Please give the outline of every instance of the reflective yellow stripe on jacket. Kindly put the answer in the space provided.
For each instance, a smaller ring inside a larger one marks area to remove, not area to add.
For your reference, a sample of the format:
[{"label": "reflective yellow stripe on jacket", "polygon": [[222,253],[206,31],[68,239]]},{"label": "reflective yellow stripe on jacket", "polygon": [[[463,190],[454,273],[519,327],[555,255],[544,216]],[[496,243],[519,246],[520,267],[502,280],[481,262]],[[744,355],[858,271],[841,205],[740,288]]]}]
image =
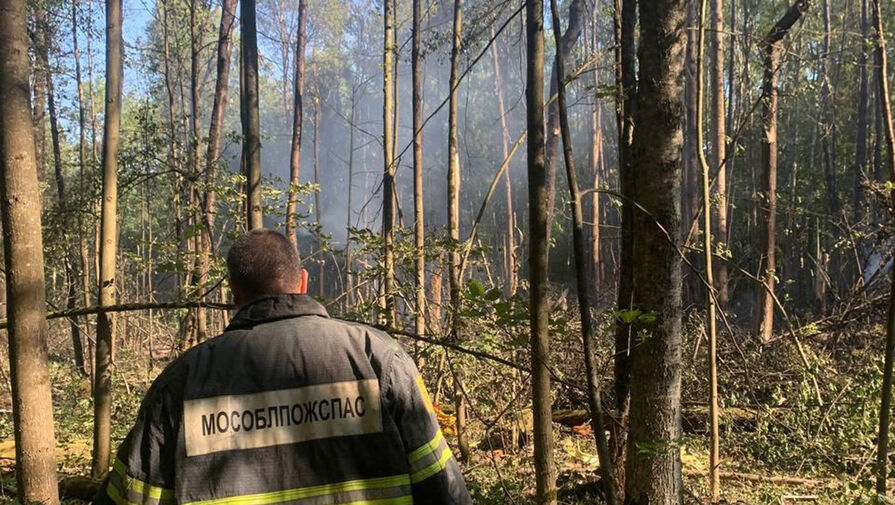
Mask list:
[{"label": "reflective yellow stripe on jacket", "polygon": [[440,429],[439,429],[432,440],[408,454],[408,462],[410,466],[410,481],[415,484],[422,481],[431,476],[436,474],[444,469],[448,461],[452,456],[451,451]]},{"label": "reflective yellow stripe on jacket", "polygon": [[410,488],[410,477],[406,475],[350,481],[262,493],[191,502],[183,505],[266,505],[307,500],[310,503],[319,503],[320,497],[328,497],[326,503],[342,505],[413,505],[413,499]]},{"label": "reflective yellow stripe on jacket", "polygon": [[174,493],[172,489],[154,486],[135,478],[129,476],[123,463],[116,459],[108,482],[107,495],[118,505],[175,505]]}]

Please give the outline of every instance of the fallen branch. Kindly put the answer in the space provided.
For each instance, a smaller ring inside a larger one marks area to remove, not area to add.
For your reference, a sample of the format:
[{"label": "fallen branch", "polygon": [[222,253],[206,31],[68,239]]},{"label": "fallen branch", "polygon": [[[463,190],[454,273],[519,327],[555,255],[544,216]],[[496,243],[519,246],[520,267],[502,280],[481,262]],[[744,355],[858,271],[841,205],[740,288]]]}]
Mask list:
[{"label": "fallen branch", "polygon": [[[751,473],[744,473],[724,471],[720,473],[721,480],[729,480],[751,482],[767,483],[781,485],[803,486],[809,488],[826,484],[829,481],[825,480],[787,476],[780,476],[766,475]],[[703,477],[708,477],[708,471],[693,469],[684,469],[684,474],[688,476]]]}]

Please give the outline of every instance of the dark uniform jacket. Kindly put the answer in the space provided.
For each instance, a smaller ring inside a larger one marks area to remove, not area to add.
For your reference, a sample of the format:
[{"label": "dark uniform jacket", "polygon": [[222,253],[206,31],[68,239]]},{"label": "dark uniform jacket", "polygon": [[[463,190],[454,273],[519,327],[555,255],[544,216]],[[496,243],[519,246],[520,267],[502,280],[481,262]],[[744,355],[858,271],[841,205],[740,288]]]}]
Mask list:
[{"label": "dark uniform jacket", "polygon": [[434,416],[432,403],[412,360],[390,336],[369,327],[328,318],[325,308],[305,295],[284,295],[260,299],[242,308],[222,335],[195,346],[166,368],[150,388],[138,414],[137,422],[121,445],[111,473],[95,503],[124,505],[133,504],[253,505],[258,504],[337,505],[471,504],[463,478]]}]

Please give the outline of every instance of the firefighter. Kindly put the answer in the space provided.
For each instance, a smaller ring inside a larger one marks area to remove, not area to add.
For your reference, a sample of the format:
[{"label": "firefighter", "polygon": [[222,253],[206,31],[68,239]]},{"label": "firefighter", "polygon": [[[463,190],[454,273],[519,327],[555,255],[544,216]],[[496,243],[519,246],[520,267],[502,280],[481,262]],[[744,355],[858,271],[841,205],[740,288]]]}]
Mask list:
[{"label": "firefighter", "polygon": [[136,504],[252,505],[257,504],[340,505],[471,504],[463,477],[434,416],[433,405],[413,361],[391,337],[372,328],[330,318],[322,305],[300,292],[301,274],[297,253],[284,235],[261,228],[238,237],[227,256],[230,285],[238,310],[223,334],[193,347],[169,365],[152,384],[140,408],[136,422],[119,449],[110,474],[94,503],[123,505]]}]

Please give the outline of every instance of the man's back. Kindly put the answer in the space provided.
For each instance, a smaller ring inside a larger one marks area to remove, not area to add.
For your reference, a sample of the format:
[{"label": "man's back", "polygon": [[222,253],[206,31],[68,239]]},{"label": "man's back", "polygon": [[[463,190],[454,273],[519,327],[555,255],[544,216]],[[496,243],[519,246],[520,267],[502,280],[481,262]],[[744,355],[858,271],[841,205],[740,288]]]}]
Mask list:
[{"label": "man's back", "polygon": [[136,503],[269,504],[273,503],[328,504],[470,504],[460,472],[435,420],[426,390],[411,360],[393,339],[371,328],[330,319],[321,305],[304,295],[281,295],[258,300],[240,309],[225,333],[188,351],[159,376],[144,401],[137,424],[122,445],[101,503]]}]

